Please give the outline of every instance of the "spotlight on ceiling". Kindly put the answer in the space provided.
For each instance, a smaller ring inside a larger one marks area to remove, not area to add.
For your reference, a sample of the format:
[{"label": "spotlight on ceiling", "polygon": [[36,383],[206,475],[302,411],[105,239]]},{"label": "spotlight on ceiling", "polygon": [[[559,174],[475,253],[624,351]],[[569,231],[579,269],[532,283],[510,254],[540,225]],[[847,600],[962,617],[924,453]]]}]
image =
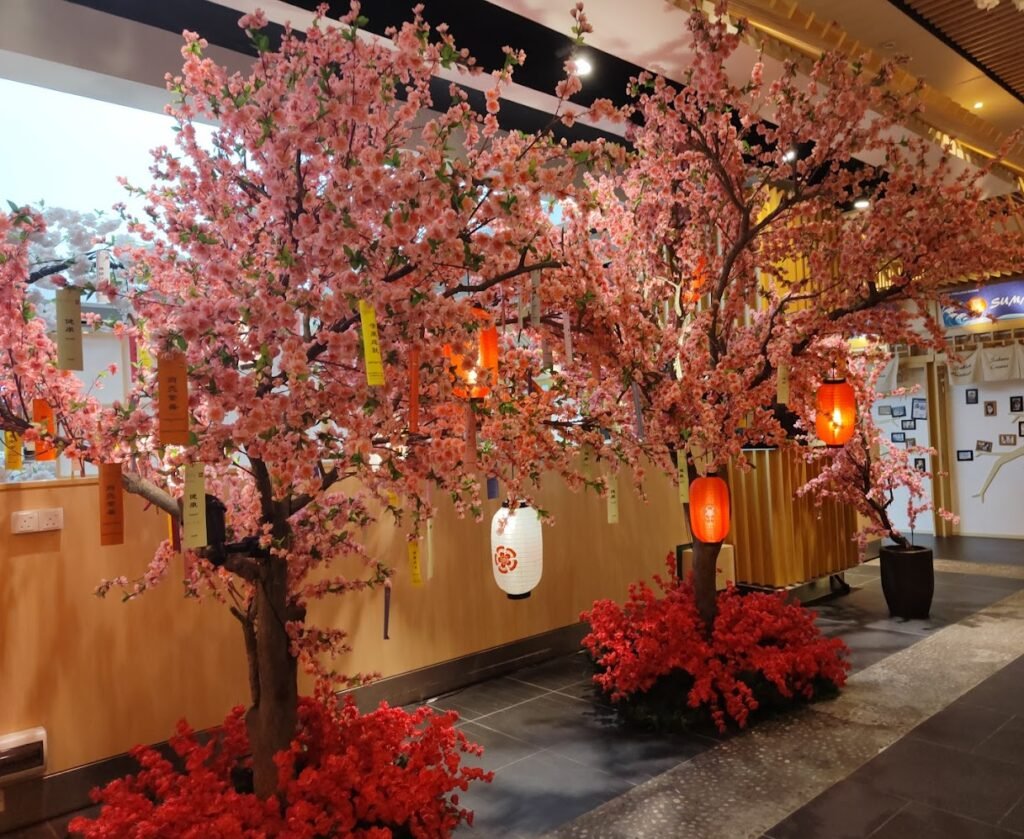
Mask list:
[{"label": "spotlight on ceiling", "polygon": [[853,205],[855,209],[862,210],[866,209],[870,207],[870,203],[869,199],[865,198],[861,198],[854,201]]},{"label": "spotlight on ceiling", "polygon": [[593,67],[590,61],[586,58],[581,56],[574,59],[576,74],[579,76],[587,76],[592,72]]},{"label": "spotlight on ceiling", "polygon": [[976,101],[973,105],[974,110],[979,110],[983,107],[984,103],[981,101]]},{"label": "spotlight on ceiling", "polygon": [[786,162],[792,162],[796,160],[797,154],[796,150],[790,149],[783,154],[783,160]]}]

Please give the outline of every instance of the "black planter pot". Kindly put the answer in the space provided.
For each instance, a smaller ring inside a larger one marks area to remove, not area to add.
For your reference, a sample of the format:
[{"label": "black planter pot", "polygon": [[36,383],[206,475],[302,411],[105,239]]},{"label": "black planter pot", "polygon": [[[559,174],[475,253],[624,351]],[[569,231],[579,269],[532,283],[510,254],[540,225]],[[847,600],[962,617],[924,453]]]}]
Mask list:
[{"label": "black planter pot", "polygon": [[895,545],[885,545],[880,548],[880,573],[883,592],[891,616],[909,619],[923,619],[928,617],[934,592],[934,578],[933,555],[931,549],[915,545],[905,549]]}]

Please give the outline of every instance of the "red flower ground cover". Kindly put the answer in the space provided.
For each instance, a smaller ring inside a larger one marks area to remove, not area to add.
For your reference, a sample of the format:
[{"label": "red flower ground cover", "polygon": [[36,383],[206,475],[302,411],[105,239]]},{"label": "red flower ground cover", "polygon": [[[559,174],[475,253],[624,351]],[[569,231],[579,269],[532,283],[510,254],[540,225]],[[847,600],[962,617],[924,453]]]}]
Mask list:
[{"label": "red flower ground cover", "polygon": [[842,687],[849,669],[848,650],[841,640],[823,637],[815,622],[815,612],[789,602],[781,593],[741,593],[733,587],[718,595],[718,613],[709,636],[698,613],[691,583],[675,578],[673,556],[668,555],[669,577],[654,576],[658,593],[643,581],[631,585],[627,602],[621,606],[610,600],[599,600],[580,617],[591,625],[583,643],[601,670],[593,680],[627,716],[659,726],[708,716],[720,731],[726,731],[730,722],[743,729],[753,712],[811,700]]},{"label": "red flower ground cover", "polygon": [[457,790],[465,790],[472,780],[490,781],[493,774],[461,764],[462,755],[483,752],[454,727],[456,713],[437,714],[425,707],[411,713],[384,705],[369,714],[360,714],[351,700],[331,711],[320,701],[306,698],[300,704],[300,732],[290,749],[277,755],[280,776],[278,796],[263,800],[244,790],[248,749],[243,707],[234,708],[217,735],[202,743],[183,720],[171,744],[178,766],[150,747],[137,747],[132,751],[142,770],[92,792],[94,799],[104,805],[97,819],[76,818],[68,829],[89,839],[323,839],[333,837],[436,839],[449,836],[461,822],[472,823],[472,813],[459,808]]}]

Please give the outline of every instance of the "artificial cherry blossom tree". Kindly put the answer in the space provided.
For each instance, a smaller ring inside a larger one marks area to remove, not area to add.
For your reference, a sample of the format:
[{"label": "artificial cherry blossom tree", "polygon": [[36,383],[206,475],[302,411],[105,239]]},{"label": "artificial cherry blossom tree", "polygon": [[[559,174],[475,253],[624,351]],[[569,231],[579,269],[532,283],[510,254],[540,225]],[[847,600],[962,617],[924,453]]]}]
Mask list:
[{"label": "artificial cherry blossom tree", "polygon": [[[525,497],[545,469],[575,477],[576,452],[584,441],[599,450],[618,409],[593,401],[581,418],[582,382],[566,380],[543,390],[533,380],[550,361],[546,331],[570,337],[587,282],[567,266],[572,256],[550,212],[552,203],[572,197],[581,167],[599,170],[622,164],[624,149],[599,142],[567,144],[548,131],[533,135],[499,132],[500,91],[524,56],[510,49],[488,84],[485,115],[472,111],[465,89],[452,85],[450,105],[434,112],[429,83],[440,71],[476,72],[443,25],[432,31],[418,15],[383,41],[363,36],[358,4],[338,24],[327,21],[324,7],[306,33],[287,32],[275,49],[259,12],[241,19],[259,55],[250,74],[231,74],[204,56],[205,40],[186,32],[182,73],[168,78],[177,141],[154,152],[153,186],[128,188],[145,206],[141,216],[125,212],[128,228],[143,244],[120,253],[131,272],[93,283],[96,292],[130,303],[130,314],[116,329],[138,346],[131,393],[108,410],[83,397],[70,372],[56,370],[54,349],[43,323],[22,308],[29,269],[25,241],[8,241],[4,269],[5,343],[15,346],[3,369],[4,427],[41,435],[11,401],[45,397],[58,417],[53,441],[71,456],[122,464],[125,485],[179,520],[184,466],[203,463],[206,491],[226,506],[225,544],[186,553],[186,590],[223,601],[240,622],[248,655],[252,704],[247,716],[257,794],[267,796],[278,786],[274,754],[287,748],[296,732],[299,663],[326,681],[356,683],[362,676],[336,674],[329,660],[348,648],[341,628],[309,626],[306,605],[315,598],[389,585],[390,569],[360,546],[359,532],[380,515],[411,519],[412,535],[433,510],[430,488],[453,499],[459,513],[481,514],[481,477],[498,475],[512,497]],[[161,443],[157,366],[171,353],[183,353],[187,364],[189,436],[181,446]],[[135,597],[168,578],[176,550],[169,540],[159,547],[144,576],[104,581],[99,589]],[[502,330],[499,367],[474,364],[481,328]],[[39,217],[18,210],[0,233],[42,234]],[[579,88],[570,66],[559,96]],[[215,122],[212,139],[195,127],[199,119]],[[605,101],[590,109],[594,118],[614,114]]]},{"label": "artificial cherry blossom tree", "polygon": [[[716,15],[691,13],[692,61],[681,86],[644,73],[633,85],[639,124],[632,135],[635,152],[622,172],[590,178],[590,192],[567,228],[588,247],[580,269],[600,277],[599,292],[582,319],[611,340],[600,359],[607,369],[593,398],[634,404],[636,417],[628,429],[663,469],[674,470],[670,458],[685,458],[689,472],[722,470],[729,462],[746,469],[743,445],[788,445],[785,406],[779,406],[780,369],[789,404],[806,429],[813,428],[814,396],[820,381],[845,367],[849,338],[869,334],[876,342],[942,346],[932,307],[943,285],[965,275],[981,276],[1024,266],[1021,236],[1005,224],[1009,204],[983,198],[981,182],[987,171],[972,171],[950,153],[901,127],[915,116],[915,92],[892,90],[890,66],[874,76],[834,55],[823,55],[805,77],[789,62],[774,81],[764,81],[760,62],[739,84],[729,74],[729,64],[743,36],[742,22],[733,26],[719,2]],[[715,614],[715,561],[721,545],[697,541],[695,547],[695,579],[700,612],[709,626]]]}]

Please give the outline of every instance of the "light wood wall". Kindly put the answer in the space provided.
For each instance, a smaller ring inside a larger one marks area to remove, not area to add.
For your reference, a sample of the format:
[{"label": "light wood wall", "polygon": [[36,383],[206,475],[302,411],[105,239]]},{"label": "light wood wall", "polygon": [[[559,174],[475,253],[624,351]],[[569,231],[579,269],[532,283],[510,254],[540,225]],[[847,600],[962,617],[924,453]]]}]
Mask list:
[{"label": "light wood wall", "polygon": [[[101,601],[91,593],[100,578],[141,573],[165,531],[166,519],[133,497],[126,498],[127,540],[124,546],[102,549],[98,545],[98,507],[95,481],[0,487],[0,734],[37,725],[48,728],[51,772],[123,752],[135,744],[166,740],[182,716],[199,728],[219,723],[232,705],[248,701],[243,645],[237,625],[225,608],[213,602],[199,603],[182,598],[180,558],[161,587],[126,605],[114,594]],[[366,547],[395,566],[390,641],[383,641],[383,593],[342,595],[312,606],[311,619],[349,630],[354,651],[338,663],[347,672],[400,673],[573,623],[597,597],[622,598],[629,583],[663,569],[664,557],[685,535],[674,487],[658,475],[648,479],[649,504],[635,496],[623,475],[620,479],[620,524],[607,525],[605,501],[593,495],[572,495],[555,477],[547,480],[540,500],[555,515],[556,525],[545,528],[545,567],[542,582],[529,600],[511,602],[495,587],[489,562],[489,520],[498,503],[489,501],[484,523],[455,519],[450,508],[442,507],[434,532],[434,577],[421,588],[412,588],[406,563],[405,535],[389,524],[377,526],[366,535]],[[12,510],[63,506],[66,526],[62,532],[11,536],[8,523]]]},{"label": "light wood wall", "polygon": [[776,587],[794,585],[851,568],[859,562],[857,548],[851,537],[856,529],[856,517],[852,508],[831,503],[816,507],[810,499],[795,497],[796,490],[814,476],[816,467],[807,463],[796,453],[773,450],[757,450],[746,453],[754,468],[746,472],[730,466],[728,477],[732,498],[732,525],[729,540],[735,547],[737,582]]}]

